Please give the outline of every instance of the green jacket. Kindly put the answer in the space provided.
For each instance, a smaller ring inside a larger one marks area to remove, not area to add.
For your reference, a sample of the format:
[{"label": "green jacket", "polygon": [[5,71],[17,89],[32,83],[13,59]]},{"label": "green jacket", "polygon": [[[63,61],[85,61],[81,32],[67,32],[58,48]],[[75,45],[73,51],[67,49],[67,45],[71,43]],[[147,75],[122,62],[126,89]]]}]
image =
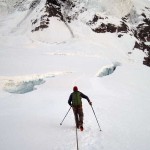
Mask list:
[{"label": "green jacket", "polygon": [[73,91],[75,92],[71,93],[69,98],[68,103],[70,106],[81,106],[82,104],[82,100],[80,99],[84,98],[87,99],[88,103],[90,101],[88,97],[88,96],[85,95],[79,91]]}]

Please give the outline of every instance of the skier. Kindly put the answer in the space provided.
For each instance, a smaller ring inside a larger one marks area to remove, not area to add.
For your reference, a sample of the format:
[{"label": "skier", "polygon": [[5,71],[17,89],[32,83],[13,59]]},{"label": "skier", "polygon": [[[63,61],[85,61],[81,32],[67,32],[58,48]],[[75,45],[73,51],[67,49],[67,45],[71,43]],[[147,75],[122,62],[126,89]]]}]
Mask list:
[{"label": "skier", "polygon": [[79,130],[79,127],[82,132],[84,128],[83,127],[83,114],[82,103],[81,99],[83,98],[87,99],[87,100],[91,106],[92,104],[92,103],[88,97],[88,96],[85,95],[79,91],[78,92],[78,88],[79,87],[75,86],[73,88],[73,93],[71,93],[69,98],[68,103],[73,109],[74,115],[75,116],[76,128],[78,128]]}]

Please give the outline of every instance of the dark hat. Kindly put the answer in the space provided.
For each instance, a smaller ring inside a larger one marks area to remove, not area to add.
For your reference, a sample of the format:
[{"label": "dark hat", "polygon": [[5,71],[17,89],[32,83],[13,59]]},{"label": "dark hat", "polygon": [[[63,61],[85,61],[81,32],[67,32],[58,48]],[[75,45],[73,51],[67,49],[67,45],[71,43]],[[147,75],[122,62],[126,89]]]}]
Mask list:
[{"label": "dark hat", "polygon": [[76,86],[74,86],[73,89],[73,91],[78,91],[78,87]]}]

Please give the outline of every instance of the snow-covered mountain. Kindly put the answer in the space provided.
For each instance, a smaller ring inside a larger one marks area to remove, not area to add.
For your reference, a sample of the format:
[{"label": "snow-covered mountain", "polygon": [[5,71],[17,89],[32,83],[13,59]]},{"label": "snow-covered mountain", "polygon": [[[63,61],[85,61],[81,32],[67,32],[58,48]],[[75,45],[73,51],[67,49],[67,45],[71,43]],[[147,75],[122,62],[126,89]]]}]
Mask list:
[{"label": "snow-covered mountain", "polygon": [[150,1],[146,0],[71,0],[0,0],[0,150],[76,150],[76,133],[73,113],[71,110],[60,127],[60,123],[67,112],[69,108],[67,101],[74,85],[77,85],[80,91],[89,96],[103,132],[100,132],[92,110],[88,103],[83,98],[84,122],[85,129],[82,133],[78,130],[79,150],[86,150],[149,150],[150,128],[149,129],[150,119],[150,95],[149,91],[150,83],[149,77],[150,71]]},{"label": "snow-covered mountain", "polygon": [[[43,1],[39,0],[27,0],[23,1],[19,0],[7,1],[2,0],[0,3],[1,8],[1,14],[9,14],[13,12],[12,15],[18,13],[17,17],[15,16],[14,26],[11,27],[9,32],[16,32],[20,29],[17,28],[24,28],[24,30],[30,32],[30,36],[37,40],[48,42],[59,42],[67,40],[74,37],[80,27],[76,27],[77,22],[79,26],[83,26],[84,30],[91,28],[94,32],[102,34],[108,32],[117,34],[120,39],[123,35],[127,35],[131,36],[130,38],[134,39],[134,46],[130,48],[129,53],[132,55],[130,51],[134,50],[136,48],[141,50],[145,53],[145,57],[143,59],[143,63],[148,66],[150,66],[150,48],[149,44],[150,38],[150,5],[148,0],[145,0],[141,2],[138,0],[124,0],[126,1],[118,0],[110,0],[112,1],[103,0],[99,1],[99,0],[92,1],[88,0],[75,0],[71,1],[63,0],[65,1],[57,0],[48,1],[44,0]],[[90,32],[86,32],[86,37],[87,37]],[[80,34],[82,33],[80,30]]]}]

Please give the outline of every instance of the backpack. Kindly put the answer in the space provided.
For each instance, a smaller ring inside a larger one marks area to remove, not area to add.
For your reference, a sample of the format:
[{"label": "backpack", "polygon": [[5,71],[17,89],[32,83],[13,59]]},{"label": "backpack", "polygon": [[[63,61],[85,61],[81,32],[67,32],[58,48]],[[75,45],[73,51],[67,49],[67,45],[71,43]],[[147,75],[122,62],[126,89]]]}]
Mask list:
[{"label": "backpack", "polygon": [[72,93],[72,104],[73,106],[77,106],[82,105],[82,103],[80,93],[79,91],[76,91]]}]

